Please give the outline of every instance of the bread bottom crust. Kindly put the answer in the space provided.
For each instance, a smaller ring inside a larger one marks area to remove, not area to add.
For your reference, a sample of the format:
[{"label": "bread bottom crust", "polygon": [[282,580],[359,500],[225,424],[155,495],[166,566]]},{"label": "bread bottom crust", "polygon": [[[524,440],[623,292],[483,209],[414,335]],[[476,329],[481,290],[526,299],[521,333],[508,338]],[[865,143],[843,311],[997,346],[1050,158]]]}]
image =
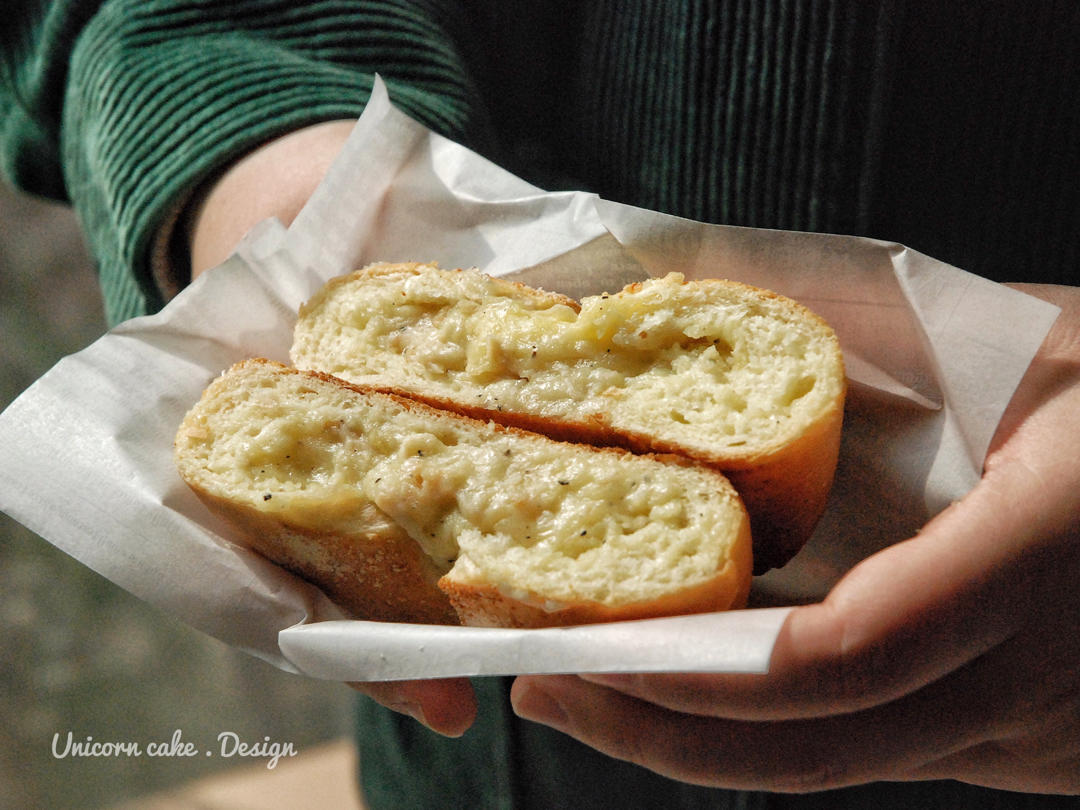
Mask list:
[{"label": "bread bottom crust", "polygon": [[448,597],[437,585],[441,574],[413,540],[402,531],[379,529],[349,532],[317,530],[296,526],[242,504],[195,489],[196,493],[209,509],[225,519],[240,535],[239,539],[248,547],[294,574],[320,588],[330,600],[353,617],[376,621],[445,625],[457,625],[461,623]]}]

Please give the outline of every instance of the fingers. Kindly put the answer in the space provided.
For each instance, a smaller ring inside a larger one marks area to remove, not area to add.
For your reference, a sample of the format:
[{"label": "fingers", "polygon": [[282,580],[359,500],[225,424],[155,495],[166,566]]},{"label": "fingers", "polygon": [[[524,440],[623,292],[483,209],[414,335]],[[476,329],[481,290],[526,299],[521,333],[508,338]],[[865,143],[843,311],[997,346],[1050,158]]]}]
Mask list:
[{"label": "fingers", "polygon": [[382,706],[409,716],[437,733],[450,737],[459,737],[473,724],[477,711],[477,705],[471,685],[466,678],[356,683],[347,684],[352,688],[370,697]]},{"label": "fingers", "polygon": [[[983,558],[979,558],[963,543],[928,529],[919,537],[878,554],[852,571],[824,603],[794,609],[778,636],[768,675],[665,674],[655,675],[582,675],[586,679],[678,712],[745,720],[783,720],[824,716],[870,709],[914,692],[978,657],[1014,633],[1022,611],[1014,610],[1020,594],[1007,577],[982,570]],[[1014,609],[996,611],[1010,596]]]},{"label": "fingers", "polygon": [[[1062,570],[1073,557],[1050,555],[1053,566],[1038,563],[1043,554],[1028,554],[1038,525],[997,487],[982,486],[913,539],[877,555],[853,570],[822,605],[794,609],[781,633],[768,675],[632,675],[518,679],[511,696],[517,714],[555,727],[604,752],[680,780],[726,787],[780,791],[809,791],[873,781],[951,778],[1002,789],[1077,791],[1076,709],[1075,644],[1069,619],[1075,616],[1075,577]],[[1046,733],[1051,724],[1061,728],[1059,740]]]},{"label": "fingers", "polygon": [[928,778],[935,762],[946,761],[982,744],[983,699],[978,690],[967,688],[961,691],[944,682],[884,707],[833,717],[760,723],[681,714],[571,676],[530,676],[517,679],[510,696],[518,715],[549,725],[613,757],[631,761],[669,777],[691,783],[739,789],[808,792],[876,781]]},{"label": "fingers", "polygon": [[910,778],[914,780],[955,779],[957,774],[964,774],[963,782],[1021,793],[1056,794],[1075,796],[1080,793],[1080,771],[1076,768],[1080,758],[1074,747],[1072,758],[1042,762],[1034,762],[1012,750],[1011,746],[997,742],[989,742],[928,764],[912,772]]}]

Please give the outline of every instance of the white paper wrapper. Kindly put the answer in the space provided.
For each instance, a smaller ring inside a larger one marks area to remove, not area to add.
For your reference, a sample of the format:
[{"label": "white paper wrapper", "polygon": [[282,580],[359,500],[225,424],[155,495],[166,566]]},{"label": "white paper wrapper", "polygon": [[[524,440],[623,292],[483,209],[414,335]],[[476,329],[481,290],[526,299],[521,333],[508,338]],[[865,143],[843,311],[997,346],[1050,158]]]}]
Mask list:
[{"label": "white paper wrapper", "polygon": [[[612,203],[587,194],[543,192],[426,129],[391,107],[381,83],[327,179],[290,229],[268,221],[254,230],[228,262],[201,277],[159,314],[122,324],[84,351],[63,360],[0,415],[0,509],[110,580],[211,635],[286,668],[325,678],[359,680],[574,671],[763,671],[789,605],[819,599],[855,562],[907,536],[977,481],[988,442],[1010,397],[1055,317],[1056,308],[896,245],[855,238],[704,225]],[[811,543],[791,564],[756,580],[753,599],[760,608],[730,613],[564,629],[522,631],[394,625],[347,621],[317,590],[239,546],[182,483],[173,467],[170,445],[179,421],[213,377],[237,360],[256,355],[287,362],[296,308],[328,278],[374,260],[434,260],[445,266],[474,266],[576,296],[615,289],[636,278],[679,270],[689,277],[727,277],[762,286],[798,298],[832,323],[843,343],[852,385],[837,479],[827,512]]]}]

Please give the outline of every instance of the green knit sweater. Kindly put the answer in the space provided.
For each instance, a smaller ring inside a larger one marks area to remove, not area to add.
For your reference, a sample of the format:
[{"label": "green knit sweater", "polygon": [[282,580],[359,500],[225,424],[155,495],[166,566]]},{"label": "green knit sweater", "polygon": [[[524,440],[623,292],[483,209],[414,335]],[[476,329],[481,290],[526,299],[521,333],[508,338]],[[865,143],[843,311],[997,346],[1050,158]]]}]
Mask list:
[{"label": "green knit sweater", "polygon": [[[929,0],[537,0],[523,4],[491,0],[269,0],[238,2],[215,0],[8,0],[0,35],[0,165],[9,179],[27,190],[73,203],[88,234],[112,322],[158,309],[166,297],[150,273],[150,242],[163,222],[211,171],[273,136],[316,121],[360,115],[377,71],[387,79],[394,102],[428,126],[467,144],[542,187],[580,187],[623,202],[717,223],[862,234],[892,240],[998,280],[1078,281],[1080,240],[1080,2],[1006,0],[980,5]],[[510,714],[501,680],[482,681],[481,722],[462,741],[444,741],[367,703],[360,703],[364,781],[373,807],[984,807],[1051,807],[1055,801],[935,783],[864,789],[807,797],[771,797],[692,788],[614,761]]]},{"label": "green knit sweater", "polygon": [[624,202],[714,222],[859,234],[891,239],[995,279],[1075,282],[1080,252],[1080,4],[1007,0],[981,10],[936,0],[762,0],[642,2],[608,0],[514,3],[438,0],[212,2],[208,0],[8,0],[2,32],[0,163],[7,178],[28,190],[74,203],[92,244],[111,321],[154,310],[163,302],[148,269],[149,240],[169,211],[211,170],[270,137],[310,122],[360,114],[376,70],[389,79],[393,100],[432,128],[470,145],[543,187],[576,186]]}]

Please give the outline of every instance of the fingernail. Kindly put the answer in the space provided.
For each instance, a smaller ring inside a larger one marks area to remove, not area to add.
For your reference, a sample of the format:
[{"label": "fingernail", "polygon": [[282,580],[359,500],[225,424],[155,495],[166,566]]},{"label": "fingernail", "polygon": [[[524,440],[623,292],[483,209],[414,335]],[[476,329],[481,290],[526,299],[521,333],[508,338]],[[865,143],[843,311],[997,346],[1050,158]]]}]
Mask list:
[{"label": "fingernail", "polygon": [[515,712],[518,716],[561,730],[567,726],[568,718],[562,706],[547,692],[535,686],[530,686],[517,696],[513,704]]},{"label": "fingernail", "polygon": [[409,701],[403,701],[388,704],[387,707],[393,711],[407,715],[411,717],[425,726],[429,726],[420,704]]}]

